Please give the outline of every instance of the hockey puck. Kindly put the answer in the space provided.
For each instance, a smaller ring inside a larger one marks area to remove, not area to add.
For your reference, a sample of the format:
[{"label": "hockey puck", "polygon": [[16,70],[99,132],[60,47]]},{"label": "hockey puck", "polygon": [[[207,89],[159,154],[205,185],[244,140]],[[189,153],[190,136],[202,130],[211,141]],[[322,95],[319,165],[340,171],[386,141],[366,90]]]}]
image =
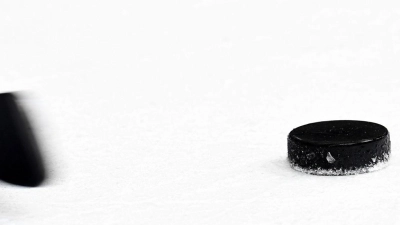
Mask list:
[{"label": "hockey puck", "polygon": [[45,180],[45,167],[37,141],[25,111],[22,106],[17,103],[17,96],[12,93],[2,93],[0,96],[0,180],[2,180],[13,184],[31,187],[39,186]]},{"label": "hockey puck", "polygon": [[295,128],[289,133],[288,140],[288,158],[292,168],[296,170],[310,174],[319,175],[351,175],[371,172],[377,170],[386,166],[390,156],[391,150],[391,144],[388,130],[383,126],[375,123],[362,121],[344,120],[338,120],[336,121],[328,121],[312,123]]}]

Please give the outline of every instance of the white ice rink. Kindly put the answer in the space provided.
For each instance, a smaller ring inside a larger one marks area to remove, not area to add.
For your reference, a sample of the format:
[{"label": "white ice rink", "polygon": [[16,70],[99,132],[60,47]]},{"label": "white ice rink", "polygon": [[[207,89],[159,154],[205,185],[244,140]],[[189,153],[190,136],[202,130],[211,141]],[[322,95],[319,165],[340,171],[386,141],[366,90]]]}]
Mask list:
[{"label": "white ice rink", "polygon": [[[0,182],[0,224],[132,224],[136,225],[259,224],[400,224],[400,160],[398,151],[400,140],[400,6],[377,1],[372,5],[363,1],[268,1],[222,0],[194,1],[73,1],[1,1],[0,6],[0,92],[23,91],[21,100],[33,122],[48,163],[50,178],[48,183],[38,188],[23,188]],[[335,119],[351,119],[377,122],[389,128],[392,144],[392,158],[388,167],[376,172],[354,176],[334,177],[313,176],[294,171],[287,162],[287,134],[295,127],[311,122]]]}]

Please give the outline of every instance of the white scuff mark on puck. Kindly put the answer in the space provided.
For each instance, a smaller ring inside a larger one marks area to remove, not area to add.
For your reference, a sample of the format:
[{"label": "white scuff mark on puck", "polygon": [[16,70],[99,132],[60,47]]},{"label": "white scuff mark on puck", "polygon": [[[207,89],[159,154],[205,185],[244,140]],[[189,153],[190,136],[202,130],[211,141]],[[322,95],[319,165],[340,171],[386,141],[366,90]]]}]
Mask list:
[{"label": "white scuff mark on puck", "polygon": [[327,154],[327,157],[326,158],[329,163],[334,163],[336,161],[335,158],[334,159],[329,151]]},{"label": "white scuff mark on puck", "polygon": [[376,157],[373,157],[372,160],[375,164],[376,161]]}]

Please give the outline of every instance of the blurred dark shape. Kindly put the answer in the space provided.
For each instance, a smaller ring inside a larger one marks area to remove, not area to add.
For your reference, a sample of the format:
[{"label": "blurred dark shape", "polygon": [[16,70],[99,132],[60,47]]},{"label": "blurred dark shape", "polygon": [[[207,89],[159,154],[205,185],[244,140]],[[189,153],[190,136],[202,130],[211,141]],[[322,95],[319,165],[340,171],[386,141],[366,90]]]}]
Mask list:
[{"label": "blurred dark shape", "polygon": [[17,96],[11,93],[0,94],[0,179],[7,182],[18,185],[32,187],[39,186],[46,178],[43,160],[36,140],[27,117],[22,107],[17,104]]}]

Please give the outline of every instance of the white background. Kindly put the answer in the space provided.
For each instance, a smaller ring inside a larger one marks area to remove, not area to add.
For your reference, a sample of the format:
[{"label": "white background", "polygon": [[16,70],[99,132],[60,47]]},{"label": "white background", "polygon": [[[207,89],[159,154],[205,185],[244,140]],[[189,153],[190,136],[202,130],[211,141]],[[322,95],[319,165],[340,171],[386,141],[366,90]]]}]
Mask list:
[{"label": "white background", "polygon": [[[45,153],[51,178],[43,187],[25,188],[0,183],[0,224],[327,224],[400,224],[400,164],[397,150],[400,137],[400,62],[400,8],[377,1],[372,5],[363,1],[256,1],[237,0],[141,1],[77,1],[4,1],[0,2],[0,92],[24,91],[21,101],[29,111]],[[351,119],[372,121],[386,126],[391,133],[393,153],[390,166],[375,173],[342,177],[322,177],[303,174],[292,170],[286,161],[287,154],[286,137],[292,128],[311,122],[335,119]]]}]

